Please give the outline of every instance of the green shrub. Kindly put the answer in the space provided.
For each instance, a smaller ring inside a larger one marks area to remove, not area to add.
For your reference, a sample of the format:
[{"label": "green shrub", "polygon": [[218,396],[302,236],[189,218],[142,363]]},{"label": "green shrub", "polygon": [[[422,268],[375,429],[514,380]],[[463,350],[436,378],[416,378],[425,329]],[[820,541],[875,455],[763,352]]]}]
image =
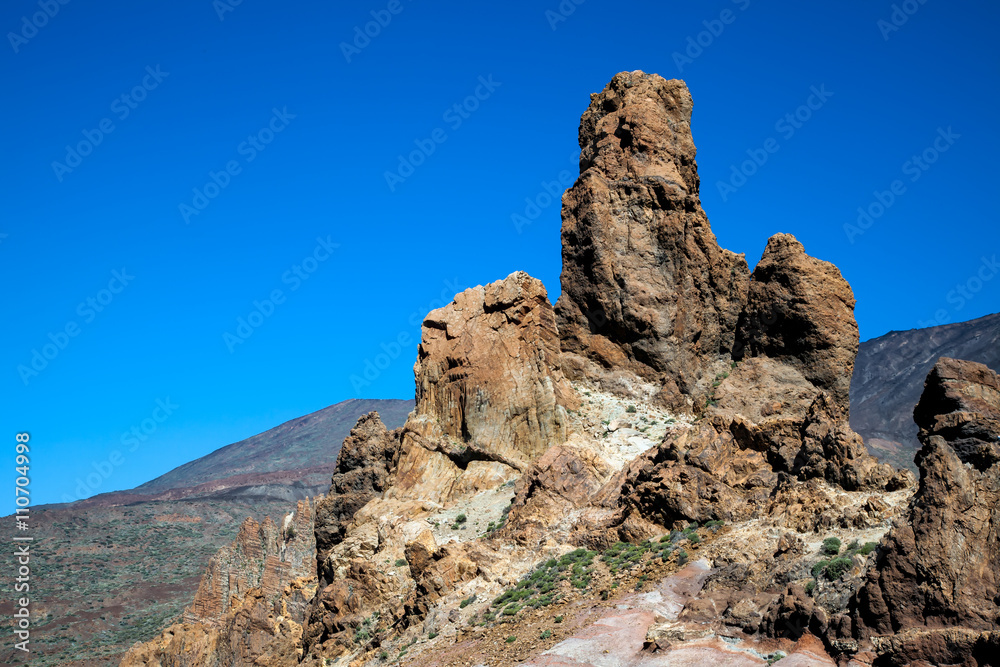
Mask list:
[{"label": "green shrub", "polygon": [[808,595],[812,594],[816,584],[816,580],[812,580],[807,583],[805,587],[805,591]]},{"label": "green shrub", "polygon": [[877,546],[876,542],[866,542],[861,548],[859,552],[863,555],[867,555],[874,551]]},{"label": "green shrub", "polygon": [[455,518],[455,523],[457,524],[461,524],[467,522],[467,518],[466,514],[462,513]]},{"label": "green shrub", "polygon": [[860,549],[860,543],[856,539],[851,541],[847,547],[848,552],[849,551],[856,551]]},{"label": "green shrub", "polygon": [[841,547],[841,542],[839,538],[833,537],[829,537],[823,541],[821,549],[822,553],[829,555],[835,555],[839,554]]},{"label": "green shrub", "polygon": [[681,549],[678,553],[678,564],[682,566],[686,564],[688,560],[688,555],[685,550]]},{"label": "green shrub", "polygon": [[516,637],[512,635],[506,638],[506,643],[513,643],[516,641]]},{"label": "green shrub", "polygon": [[550,629],[545,629],[540,635],[540,639],[547,639],[551,637],[552,633]]},{"label": "green shrub", "polygon": [[503,609],[503,615],[508,616],[512,616],[516,614],[523,606],[515,602],[508,605],[508,606]]},{"label": "green shrub", "polygon": [[466,607],[474,601],[474,596],[471,596],[460,601],[460,608],[464,608]]},{"label": "green shrub", "polygon": [[626,412],[631,414],[632,413],[636,413],[637,409],[634,405],[628,405],[626,409]]},{"label": "green shrub", "polygon": [[850,558],[841,557],[831,560],[824,573],[829,580],[834,581],[840,578],[852,567],[853,563]]},{"label": "green shrub", "polygon": [[814,578],[818,578],[826,569],[830,562],[829,560],[823,560],[816,563],[812,568],[811,573]]},{"label": "green shrub", "polygon": [[395,562],[395,566],[398,567],[403,567],[407,565],[407,561],[404,559],[397,559]]},{"label": "green shrub", "polygon": [[388,659],[388,652],[383,650],[379,654],[379,659],[384,661]]},{"label": "green shrub", "polygon": [[430,632],[428,635],[428,639],[432,639],[431,640],[437,637],[439,633],[435,632]]},{"label": "green shrub", "polygon": [[564,619],[564,617],[562,615],[558,615],[553,619],[555,623],[562,623]]}]

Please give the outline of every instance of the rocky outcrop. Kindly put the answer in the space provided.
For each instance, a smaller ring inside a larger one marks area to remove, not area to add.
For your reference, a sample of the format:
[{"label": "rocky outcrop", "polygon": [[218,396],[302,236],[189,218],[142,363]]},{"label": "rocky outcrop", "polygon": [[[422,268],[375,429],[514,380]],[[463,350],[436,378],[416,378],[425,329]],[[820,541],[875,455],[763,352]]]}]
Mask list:
[{"label": "rocky outcrop", "polygon": [[306,634],[307,644],[325,641],[332,635],[347,631],[350,626],[343,620],[348,616],[356,616],[361,608],[361,601],[374,608],[386,583],[386,576],[370,563],[346,560],[341,553],[333,554],[334,549],[341,545],[347,536],[357,512],[373,499],[381,496],[391,484],[399,456],[402,429],[388,431],[375,411],[361,417],[342,445],[328,495],[317,503],[316,540],[316,562],[320,593],[312,602]]},{"label": "rocky outcrop", "polygon": [[576,405],[576,396],[562,373],[555,317],[542,283],[520,271],[503,280],[459,293],[452,304],[431,312],[424,321],[416,366],[416,408],[405,428],[395,496],[424,498],[444,501],[460,493],[502,483],[519,471],[524,471],[551,446],[566,440],[568,420],[566,410]]},{"label": "rocky outcrop", "polygon": [[233,544],[222,549],[213,556],[201,580],[193,602],[185,611],[182,622],[172,625],[151,641],[137,644],[127,652],[120,663],[122,667],[154,666],[193,667],[238,667],[263,664],[292,667],[296,662],[308,605],[316,591],[315,566],[314,513],[312,501],[298,501],[295,511],[285,516],[280,527],[268,518],[261,523],[249,518],[243,523]]},{"label": "rocky outcrop", "polygon": [[904,524],[895,527],[880,544],[878,564],[857,596],[854,613],[859,636],[884,654],[884,664],[904,664],[921,660],[934,664],[994,664],[968,661],[973,654],[986,655],[984,647],[1000,648],[1000,459],[997,455],[1000,436],[1000,385],[997,374],[980,364],[941,358],[928,375],[923,395],[914,412],[923,445],[916,458],[922,476]]},{"label": "rocky outcrop", "polygon": [[993,314],[970,321],[927,328],[890,332],[880,337],[861,342],[851,386],[851,427],[862,435],[870,451],[885,462],[917,472],[913,457],[921,445],[917,437],[919,429],[912,419],[912,408],[920,399],[926,377],[938,359],[944,357],[979,362],[1000,373],[1000,314]]},{"label": "rocky outcrop", "polygon": [[331,549],[342,541],[356,512],[372,499],[380,495],[389,487],[399,454],[401,429],[390,431],[384,426],[377,412],[370,412],[360,418],[343,443],[332,478],[329,492],[317,502],[315,529],[317,563],[321,582],[329,583],[333,578],[326,559]]},{"label": "rocky outcrop", "polygon": [[855,298],[849,285],[834,265],[807,255],[801,243],[789,234],[777,234],[769,240],[765,250],[751,277],[746,304],[740,315],[733,358],[739,360],[750,357],[764,356],[794,367],[817,388],[829,392],[840,409],[848,414],[850,382],[859,345],[858,327],[854,316]]},{"label": "rocky outcrop", "polygon": [[664,386],[661,398],[671,405],[686,406],[688,397],[702,395],[716,365],[727,363],[734,346],[734,334],[747,289],[749,271],[745,258],[720,248],[700,204],[696,152],[690,126],[693,103],[685,83],[640,72],[624,72],[616,75],[601,93],[593,95],[580,123],[580,177],[563,198],[561,295],[556,306],[563,351],[568,352],[567,369],[575,377],[601,377],[604,371],[625,370]]},{"label": "rocky outcrop", "polygon": [[280,528],[268,517],[261,523],[251,518],[245,519],[232,545],[223,548],[212,557],[201,579],[193,603],[185,610],[184,621],[190,623],[218,624],[225,618],[234,600],[240,600],[252,589],[260,588],[265,599],[274,599],[291,580],[315,576],[315,553],[313,505],[309,499],[297,502],[295,511],[287,515]]}]

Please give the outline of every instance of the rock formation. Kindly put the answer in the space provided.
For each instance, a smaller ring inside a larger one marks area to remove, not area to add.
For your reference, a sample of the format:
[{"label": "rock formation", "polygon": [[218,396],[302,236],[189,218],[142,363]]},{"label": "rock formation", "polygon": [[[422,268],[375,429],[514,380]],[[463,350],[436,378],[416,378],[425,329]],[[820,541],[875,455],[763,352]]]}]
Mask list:
[{"label": "rock formation", "polygon": [[399,456],[401,429],[389,431],[381,421],[377,412],[371,412],[361,417],[344,442],[339,453],[329,492],[316,504],[316,558],[321,582],[329,583],[333,578],[326,561],[331,549],[345,538],[349,524],[357,511],[372,499],[385,491],[388,487]]},{"label": "rock formation", "polygon": [[[272,586],[236,580],[236,599],[217,625],[188,626],[132,652],[132,664],[172,664],[165,657],[186,650],[234,665],[469,665],[539,665],[770,664],[789,654],[789,664],[814,665],[952,664],[985,665],[998,645],[998,572],[1000,389],[995,374],[973,365],[943,359],[932,374],[915,413],[923,441],[920,487],[911,504],[912,476],[876,462],[848,423],[848,384],[859,342],[852,291],[834,266],[809,256],[791,235],[773,236],[751,278],[743,258],[719,248],[700,207],[690,123],[691,98],[683,83],[635,72],[619,74],[591,103],[580,124],[581,177],[564,198],[562,296],[553,310],[541,283],[522,272],[464,292],[426,318],[414,368],[417,404],[402,430],[388,431],[375,413],[361,418],[343,445],[328,495],[316,506],[317,591],[303,612],[292,583],[266,605]],[[222,610],[205,601],[199,613],[217,617]],[[269,529],[247,525],[243,541]]]},{"label": "rock formation", "polygon": [[1000,381],[995,373],[982,364],[941,358],[928,375],[923,394],[914,412],[923,445],[916,458],[922,476],[904,524],[896,526],[882,542],[877,567],[869,572],[868,581],[857,597],[855,615],[860,635],[886,654],[885,664],[994,664],[1000,653]]},{"label": "rock formation", "polygon": [[562,246],[563,250],[562,293],[556,305],[563,350],[570,354],[566,363],[573,377],[600,377],[603,371],[625,370],[664,387],[661,398],[672,405],[684,406],[689,398],[704,394],[706,377],[721,363],[727,363],[734,346],[734,334],[747,289],[749,271],[745,258],[720,248],[699,201],[699,180],[690,125],[693,102],[685,83],[637,71],[617,74],[601,93],[593,95],[580,125],[580,177],[563,198]]},{"label": "rock formation", "polygon": [[802,244],[789,234],[776,234],[768,242],[765,250],[751,277],[746,305],[740,315],[733,358],[739,360],[750,357],[764,356],[795,367],[815,386],[830,393],[839,408],[848,414],[850,382],[859,345],[859,333],[854,315],[855,299],[851,288],[834,265],[806,255]]},{"label": "rock formation", "polygon": [[542,283],[522,272],[516,272],[503,280],[459,293],[452,304],[431,312],[424,321],[414,372],[416,381],[416,407],[405,428],[398,480],[400,494],[442,501],[470,489],[502,483],[519,471],[524,471],[552,445],[566,440],[567,409],[576,406],[575,394],[562,374],[556,320]]},{"label": "rock formation", "polygon": [[255,664],[292,665],[302,639],[302,627],[309,602],[315,594],[315,551],[313,506],[310,500],[298,501],[294,512],[286,516],[279,528],[268,517],[261,524],[249,517],[243,524],[233,544],[220,550],[211,560],[201,580],[193,602],[185,611],[183,621],[172,625],[151,641],[133,646],[121,661],[122,667],[136,667],[140,665],[173,665],[177,667],[224,667]]}]

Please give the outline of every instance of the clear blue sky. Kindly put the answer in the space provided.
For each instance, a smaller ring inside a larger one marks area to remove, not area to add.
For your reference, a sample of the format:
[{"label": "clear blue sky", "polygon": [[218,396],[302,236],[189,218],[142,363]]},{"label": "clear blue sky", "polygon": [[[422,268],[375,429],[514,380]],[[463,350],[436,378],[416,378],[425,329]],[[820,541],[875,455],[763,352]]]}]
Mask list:
[{"label": "clear blue sky", "polygon": [[[910,0],[911,15],[894,17],[890,1],[637,3],[597,0],[557,2],[475,3],[371,0],[338,2],[188,1],[157,3],[10,0],[0,12],[4,91],[0,271],[2,275],[2,440],[13,456],[15,432],[31,431],[34,501],[57,502],[92,475],[88,493],[132,487],[193,458],[281,422],[351,397],[412,397],[412,368],[422,315],[460,290],[523,269],[544,281],[554,302],[560,289],[559,205],[542,206],[519,231],[511,220],[565,170],[578,174],[573,158],[580,114],[617,71],[638,69],[684,79],[692,90],[703,203],[721,244],[756,262],[772,232],[793,232],[812,254],[837,264],[854,287],[863,339],[940,320],[961,321],[1000,310],[1000,278],[978,282],[981,263],[1000,251],[997,212],[998,6],[993,2]],[[863,233],[850,239],[844,228],[896,181],[899,193]],[[767,145],[767,161],[733,193],[717,185]],[[276,290],[284,299],[244,340],[236,325]],[[419,148],[432,152],[410,173],[397,158]],[[346,48],[376,18],[378,35]],[[368,361],[383,365],[358,387]],[[146,440],[122,439],[135,426]],[[911,162],[927,150],[933,164]],[[796,112],[805,122],[777,123]],[[475,111],[445,112],[463,102]]]}]

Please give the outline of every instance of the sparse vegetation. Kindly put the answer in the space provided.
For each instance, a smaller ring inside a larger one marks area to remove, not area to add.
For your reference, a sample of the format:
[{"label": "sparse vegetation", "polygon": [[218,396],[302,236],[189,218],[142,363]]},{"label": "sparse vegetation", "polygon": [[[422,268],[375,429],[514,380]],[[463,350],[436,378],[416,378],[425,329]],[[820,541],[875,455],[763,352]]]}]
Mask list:
[{"label": "sparse vegetation", "polygon": [[459,607],[463,609],[473,602],[475,601],[476,596],[474,595],[469,597],[461,600]]},{"label": "sparse vegetation", "polygon": [[562,623],[564,619],[563,615],[558,615],[553,619],[555,623]]},{"label": "sparse vegetation", "polygon": [[549,638],[553,635],[550,629],[545,629],[540,635],[540,639],[544,640]]},{"label": "sparse vegetation", "polygon": [[636,406],[632,405],[628,405],[626,409],[626,413],[628,413],[632,414],[637,412]]},{"label": "sparse vegetation", "polygon": [[832,581],[840,579],[852,566],[853,562],[850,558],[840,557],[830,561],[825,570],[825,574],[828,579]]},{"label": "sparse vegetation", "polygon": [[841,540],[836,537],[828,537],[822,542],[821,552],[827,555],[835,556],[835,555],[839,554],[841,547]]},{"label": "sparse vegetation", "polygon": [[508,644],[516,642],[517,639],[515,635],[511,635],[507,637],[506,642]]},{"label": "sparse vegetation", "polygon": [[401,558],[395,561],[395,567],[403,567],[407,565],[407,561],[405,559]]}]

